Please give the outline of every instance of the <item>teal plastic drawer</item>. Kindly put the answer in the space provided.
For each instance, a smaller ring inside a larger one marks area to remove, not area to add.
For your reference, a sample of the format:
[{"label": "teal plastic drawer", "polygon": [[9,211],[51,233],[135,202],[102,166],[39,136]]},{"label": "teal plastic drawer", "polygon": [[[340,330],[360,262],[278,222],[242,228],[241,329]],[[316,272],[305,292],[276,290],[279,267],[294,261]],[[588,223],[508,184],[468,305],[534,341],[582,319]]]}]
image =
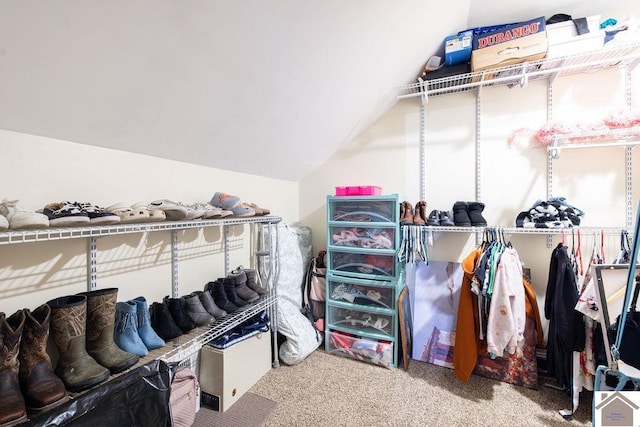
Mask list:
[{"label": "teal plastic drawer", "polygon": [[330,197],[328,203],[328,221],[365,222],[380,222],[397,223],[397,217],[399,209],[399,205],[396,197],[385,197],[381,196],[368,199],[360,197],[356,198],[342,197]]},{"label": "teal plastic drawer", "polygon": [[339,302],[356,304],[365,307],[371,307],[394,310],[396,303],[396,295],[395,282],[362,280],[346,277],[336,276],[329,274],[327,277],[327,300]]},{"label": "teal plastic drawer", "polygon": [[381,253],[370,252],[347,250],[337,250],[330,247],[328,254],[328,270],[338,274],[371,279],[381,278],[391,279],[397,277],[397,266],[395,260],[395,252]]},{"label": "teal plastic drawer", "polygon": [[348,308],[341,306],[327,304],[327,324],[331,326],[334,325],[341,328],[373,334],[388,336],[390,340],[394,338],[394,315],[390,314],[361,310],[355,304]]},{"label": "teal plastic drawer", "polygon": [[366,362],[383,366],[389,368],[395,366],[394,361],[394,346],[392,342],[382,342],[348,335],[333,331],[327,330],[325,334],[325,350],[331,354],[335,354]]},{"label": "teal plastic drawer", "polygon": [[365,226],[365,224],[352,225],[354,226],[332,225],[329,226],[329,244],[333,246],[338,246],[359,248],[397,250],[396,228],[395,225],[391,226]]}]

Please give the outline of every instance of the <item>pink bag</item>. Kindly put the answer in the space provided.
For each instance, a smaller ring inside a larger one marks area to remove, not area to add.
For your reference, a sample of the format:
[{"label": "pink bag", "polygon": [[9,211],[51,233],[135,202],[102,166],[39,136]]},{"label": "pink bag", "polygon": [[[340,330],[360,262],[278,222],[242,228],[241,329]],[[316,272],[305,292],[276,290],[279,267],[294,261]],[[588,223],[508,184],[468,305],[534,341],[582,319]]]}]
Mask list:
[{"label": "pink bag", "polygon": [[192,426],[195,420],[197,400],[199,390],[199,386],[197,378],[193,371],[187,368],[180,368],[176,373],[171,384],[171,391],[169,400],[173,425],[177,427],[188,427]]}]

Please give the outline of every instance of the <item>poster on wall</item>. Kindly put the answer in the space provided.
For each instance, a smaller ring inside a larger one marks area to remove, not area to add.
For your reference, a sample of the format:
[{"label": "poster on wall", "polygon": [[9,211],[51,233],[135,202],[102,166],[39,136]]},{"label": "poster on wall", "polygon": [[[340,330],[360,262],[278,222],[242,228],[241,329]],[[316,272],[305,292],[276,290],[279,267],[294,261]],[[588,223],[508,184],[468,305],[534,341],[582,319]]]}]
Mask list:
[{"label": "poster on wall", "polygon": [[460,263],[441,261],[430,261],[428,265],[423,263],[418,263],[415,269],[414,284],[413,288],[414,292],[413,329],[414,333],[412,354],[413,359],[438,365],[453,368],[453,351],[455,339],[455,329],[461,283],[463,273]]}]

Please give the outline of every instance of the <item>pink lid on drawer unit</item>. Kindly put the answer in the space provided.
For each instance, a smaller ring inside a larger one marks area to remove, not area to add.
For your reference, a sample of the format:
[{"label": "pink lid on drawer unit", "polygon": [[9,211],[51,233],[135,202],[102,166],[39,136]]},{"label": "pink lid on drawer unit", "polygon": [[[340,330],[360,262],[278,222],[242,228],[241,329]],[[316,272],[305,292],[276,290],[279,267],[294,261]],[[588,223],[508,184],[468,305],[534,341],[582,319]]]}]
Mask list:
[{"label": "pink lid on drawer unit", "polygon": [[336,196],[361,196],[382,195],[382,187],[372,186],[342,186],[336,187]]}]

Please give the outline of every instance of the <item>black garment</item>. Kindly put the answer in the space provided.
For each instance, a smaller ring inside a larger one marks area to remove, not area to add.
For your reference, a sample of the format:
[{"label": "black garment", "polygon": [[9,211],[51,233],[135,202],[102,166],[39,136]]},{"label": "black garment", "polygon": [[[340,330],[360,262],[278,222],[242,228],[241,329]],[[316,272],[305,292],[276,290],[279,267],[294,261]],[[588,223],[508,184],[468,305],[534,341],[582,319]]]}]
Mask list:
[{"label": "black garment", "polygon": [[583,315],[574,309],[578,299],[577,279],[572,267],[572,263],[566,246],[559,244],[552,253],[545,299],[545,317],[550,320],[549,325],[547,353],[547,360],[550,376],[557,380],[558,386],[563,386],[570,389],[572,384],[572,361],[573,351],[583,351],[585,344],[585,327]]}]

